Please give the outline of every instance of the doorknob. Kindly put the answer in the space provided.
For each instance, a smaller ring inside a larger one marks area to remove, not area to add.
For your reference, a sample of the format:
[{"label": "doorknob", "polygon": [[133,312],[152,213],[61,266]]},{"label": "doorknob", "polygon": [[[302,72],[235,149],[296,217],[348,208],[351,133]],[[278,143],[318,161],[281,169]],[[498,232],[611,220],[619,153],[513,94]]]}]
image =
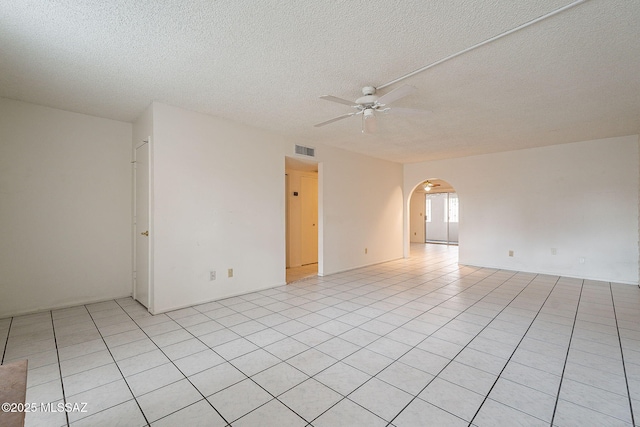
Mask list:
[{"label": "doorknob", "polygon": [[141,235],[148,236],[149,234],[148,230],[144,232],[141,232]]}]

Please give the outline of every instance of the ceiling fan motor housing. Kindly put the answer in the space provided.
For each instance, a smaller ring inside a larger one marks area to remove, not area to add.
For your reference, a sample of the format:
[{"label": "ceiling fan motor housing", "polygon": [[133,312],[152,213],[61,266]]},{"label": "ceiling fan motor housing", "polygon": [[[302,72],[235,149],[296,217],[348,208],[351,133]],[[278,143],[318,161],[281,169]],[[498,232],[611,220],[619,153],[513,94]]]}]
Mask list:
[{"label": "ceiling fan motor housing", "polygon": [[366,95],[361,97],[356,100],[356,104],[360,105],[366,108],[367,107],[372,107],[376,102],[378,98],[378,96],[372,94],[370,95]]},{"label": "ceiling fan motor housing", "polygon": [[364,86],[362,90],[363,95],[368,96],[368,95],[372,95],[376,93],[376,88],[372,86]]}]

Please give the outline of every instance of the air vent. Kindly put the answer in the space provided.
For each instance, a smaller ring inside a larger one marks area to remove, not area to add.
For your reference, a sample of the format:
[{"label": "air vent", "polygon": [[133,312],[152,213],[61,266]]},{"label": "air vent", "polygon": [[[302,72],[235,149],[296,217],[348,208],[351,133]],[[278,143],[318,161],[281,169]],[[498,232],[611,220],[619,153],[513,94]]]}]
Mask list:
[{"label": "air vent", "polygon": [[310,157],[315,157],[315,149],[313,148],[303,146],[299,145],[295,145],[295,152],[296,154]]}]

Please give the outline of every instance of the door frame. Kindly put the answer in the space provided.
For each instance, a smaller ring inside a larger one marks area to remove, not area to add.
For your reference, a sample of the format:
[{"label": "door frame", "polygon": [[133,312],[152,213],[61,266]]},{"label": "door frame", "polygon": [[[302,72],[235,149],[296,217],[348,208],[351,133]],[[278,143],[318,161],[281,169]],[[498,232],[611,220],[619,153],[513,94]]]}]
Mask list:
[{"label": "door frame", "polygon": [[[318,267],[317,276],[324,276],[324,259],[323,255],[324,249],[324,226],[323,193],[324,166],[323,162],[316,160],[302,159],[297,156],[293,156],[285,155],[285,166],[284,171],[285,179],[283,183],[283,194],[285,198],[284,209],[284,225],[285,231],[284,235],[285,243],[285,247],[283,253],[285,271],[286,271],[290,254],[289,215],[289,194],[292,190],[290,186],[287,163],[287,158],[292,160],[315,165],[317,168],[317,221],[316,225],[317,229],[318,262],[317,260]],[[291,171],[300,171],[302,170],[292,166]]]},{"label": "door frame", "polygon": [[140,141],[133,146],[132,153],[132,253],[132,298],[137,301],[136,289],[137,281],[137,219],[137,186],[136,165],[137,149],[146,144],[148,144],[148,208],[148,229],[149,233],[148,240],[148,270],[147,274],[148,278],[148,312],[154,314],[153,281],[153,246],[154,237],[153,226],[153,180],[153,148],[151,135],[144,140]]}]

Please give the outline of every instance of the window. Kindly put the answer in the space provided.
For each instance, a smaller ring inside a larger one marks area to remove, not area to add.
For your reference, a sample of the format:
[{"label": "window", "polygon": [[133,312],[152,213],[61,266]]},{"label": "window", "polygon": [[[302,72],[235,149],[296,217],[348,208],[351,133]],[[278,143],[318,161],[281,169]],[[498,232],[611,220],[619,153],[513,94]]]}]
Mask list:
[{"label": "window", "polygon": [[[458,211],[459,213],[458,204],[458,199],[457,195],[449,193],[448,206],[448,214],[449,222],[453,223],[457,223],[459,222],[458,217]],[[446,210],[446,205],[445,208]]]},{"label": "window", "polygon": [[426,203],[425,214],[426,222],[431,222],[431,199],[427,197],[426,199]]}]

